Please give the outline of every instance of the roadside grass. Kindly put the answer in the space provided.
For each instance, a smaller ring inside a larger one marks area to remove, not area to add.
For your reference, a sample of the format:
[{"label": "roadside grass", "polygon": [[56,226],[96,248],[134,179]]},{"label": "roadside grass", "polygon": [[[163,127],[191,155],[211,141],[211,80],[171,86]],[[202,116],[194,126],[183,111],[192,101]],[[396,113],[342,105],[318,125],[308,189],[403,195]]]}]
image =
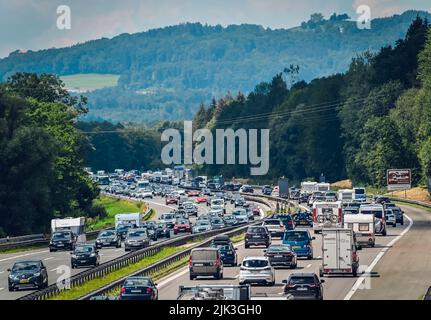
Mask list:
[{"label": "roadside grass", "polygon": [[69,290],[62,290],[59,294],[52,297],[46,300],[74,300],[93,291],[106,285],[112,282],[128,275],[140,269],[144,268],[161,260],[165,258],[183,250],[182,246],[177,247],[168,247],[164,248],[160,251],[154,255],[146,258],[136,263],[130,265],[126,267],[115,271],[105,275],[101,278],[94,279],[86,282],[81,285],[73,287]]},{"label": "roadside grass", "polygon": [[92,73],[94,74],[78,74],[63,76],[60,77],[65,84],[67,89],[75,89],[88,91],[92,91],[108,87],[113,87],[117,86],[118,82],[120,76],[113,74],[98,74]]},{"label": "roadside grass", "polygon": [[431,213],[431,208],[425,207],[420,205],[407,203],[398,201],[395,201],[393,202],[399,205],[409,206],[421,209],[430,213]]},{"label": "roadside grass", "polygon": [[[105,196],[101,196],[94,201],[96,205],[100,205],[104,207],[107,212],[107,216],[100,220],[95,221],[91,223],[87,226],[89,230],[98,230],[111,227],[115,225],[115,215],[121,213],[126,213],[143,212],[147,209],[145,203],[141,202],[135,202],[116,198]],[[153,211],[152,215],[156,214]]]},{"label": "roadside grass", "polygon": [[17,248],[0,250],[0,254],[9,254],[25,252],[35,250],[42,249],[46,249],[48,245],[44,244],[35,244],[37,245],[32,245],[27,247],[23,247]]}]

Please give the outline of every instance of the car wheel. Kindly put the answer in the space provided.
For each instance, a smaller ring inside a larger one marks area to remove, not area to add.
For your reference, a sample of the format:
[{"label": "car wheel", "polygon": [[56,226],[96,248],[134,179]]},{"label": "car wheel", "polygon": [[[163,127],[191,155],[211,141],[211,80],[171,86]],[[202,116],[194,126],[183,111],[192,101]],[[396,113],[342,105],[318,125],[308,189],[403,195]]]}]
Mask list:
[{"label": "car wheel", "polygon": [[71,268],[74,269],[75,269],[75,267],[72,263]]},{"label": "car wheel", "polygon": [[402,225],[404,225],[404,221],[402,219],[401,224]]},{"label": "car wheel", "polygon": [[245,247],[247,250],[250,246],[247,244],[245,244]]},{"label": "car wheel", "polygon": [[297,268],[297,264],[293,265],[292,264],[291,269],[296,269]]},{"label": "car wheel", "polygon": [[307,255],[307,260],[312,260],[313,258],[312,254],[311,256],[310,254],[308,257]]},{"label": "car wheel", "polygon": [[386,229],[385,229],[382,234],[384,236],[388,235],[387,234],[387,233]]},{"label": "car wheel", "polygon": [[15,290],[15,288],[10,286],[8,288],[9,293],[10,292],[14,292]]},{"label": "car wheel", "polygon": [[396,223],[394,223],[393,225],[394,229],[396,227]]},{"label": "car wheel", "polygon": [[357,272],[358,270],[356,266],[354,269],[353,267],[353,271],[352,274],[353,272],[353,277],[357,277]]},{"label": "car wheel", "polygon": [[116,247],[119,248],[121,248],[121,241],[118,242]]},{"label": "car wheel", "polygon": [[195,278],[195,277],[190,274],[189,279],[193,281]]}]

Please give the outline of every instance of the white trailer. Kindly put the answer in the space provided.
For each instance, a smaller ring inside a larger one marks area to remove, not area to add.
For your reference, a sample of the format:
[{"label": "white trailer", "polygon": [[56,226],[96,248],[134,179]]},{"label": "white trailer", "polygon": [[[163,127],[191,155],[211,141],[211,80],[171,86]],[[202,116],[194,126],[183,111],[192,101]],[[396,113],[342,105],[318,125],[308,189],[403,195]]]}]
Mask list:
[{"label": "white trailer", "polygon": [[359,258],[356,251],[361,249],[356,247],[355,236],[353,230],[340,228],[322,229],[322,264],[319,271],[321,277],[332,274],[351,274],[356,278],[359,266]]},{"label": "white trailer", "polygon": [[57,219],[52,219],[51,222],[51,232],[53,233],[57,231],[65,230],[69,230],[73,232],[74,234],[78,236],[78,241],[84,241],[86,240],[85,235],[85,217],[73,218],[69,217],[71,218]]},{"label": "white trailer", "polygon": [[307,182],[301,182],[301,193],[310,194],[312,194],[315,190],[317,183],[318,182],[305,181]]},{"label": "white trailer", "polygon": [[349,203],[353,201],[354,200],[354,196],[355,194],[353,189],[342,189],[340,190],[339,190],[337,195],[337,199],[343,203]]},{"label": "white trailer", "polygon": [[143,214],[141,213],[123,213],[121,214],[117,214],[115,217],[115,227],[117,230],[118,225],[125,224],[131,224],[137,227],[141,226],[143,222]]},{"label": "white trailer", "polygon": [[375,246],[375,219],[374,215],[360,214],[345,214],[344,217],[344,228],[352,229],[355,233],[357,244],[366,246],[365,245],[373,247]]}]

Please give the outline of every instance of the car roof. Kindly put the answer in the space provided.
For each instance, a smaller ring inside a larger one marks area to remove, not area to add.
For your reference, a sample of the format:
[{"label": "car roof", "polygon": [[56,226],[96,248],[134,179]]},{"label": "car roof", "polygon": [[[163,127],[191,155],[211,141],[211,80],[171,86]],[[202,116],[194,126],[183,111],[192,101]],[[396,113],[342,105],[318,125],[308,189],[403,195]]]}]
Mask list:
[{"label": "car roof", "polygon": [[312,273],[294,273],[290,274],[290,277],[316,277],[316,274]]},{"label": "car roof", "polygon": [[249,257],[245,257],[243,260],[243,261],[250,260],[263,260],[268,261],[269,259],[268,257],[262,256],[247,256]]}]

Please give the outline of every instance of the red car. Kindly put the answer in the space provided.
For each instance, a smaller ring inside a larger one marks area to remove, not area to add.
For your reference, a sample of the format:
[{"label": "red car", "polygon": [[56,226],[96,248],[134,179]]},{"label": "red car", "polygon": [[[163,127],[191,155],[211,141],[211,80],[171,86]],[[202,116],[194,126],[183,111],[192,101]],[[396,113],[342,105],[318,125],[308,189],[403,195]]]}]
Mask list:
[{"label": "red car", "polygon": [[187,192],[188,197],[195,197],[199,196],[199,193],[200,192],[191,190]]},{"label": "red car", "polygon": [[252,211],[253,215],[258,216],[260,215],[260,208],[256,206],[254,207],[253,207]]},{"label": "red car", "polygon": [[168,196],[165,201],[166,205],[173,204],[178,204],[178,199],[172,196]]},{"label": "red car", "polygon": [[202,203],[206,203],[208,199],[208,197],[206,196],[200,196],[196,198],[195,202],[199,204]]},{"label": "red car", "polygon": [[176,225],[175,223],[174,228],[173,230],[175,235],[181,232],[190,233],[192,232],[192,228],[190,222],[186,220],[177,220]]}]

